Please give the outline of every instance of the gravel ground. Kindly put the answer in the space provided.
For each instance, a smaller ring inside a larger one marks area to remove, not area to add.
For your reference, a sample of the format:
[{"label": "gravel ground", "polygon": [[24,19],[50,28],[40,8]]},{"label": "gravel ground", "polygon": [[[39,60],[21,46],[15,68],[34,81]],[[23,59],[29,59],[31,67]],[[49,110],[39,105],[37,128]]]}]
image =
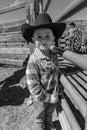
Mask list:
[{"label": "gravel ground", "polygon": [[[25,82],[23,82],[25,79],[24,74],[25,76],[25,68],[16,68],[12,66],[4,65],[0,65],[0,99],[0,130],[34,130],[34,117],[35,113],[34,112],[33,105],[28,106],[27,103],[29,95],[29,92],[26,86],[26,84],[22,85]],[[80,114],[74,107],[66,96],[67,101],[68,101],[75,116],[78,121],[80,126],[81,126],[82,130],[84,129],[84,120]],[[56,110],[55,110],[53,114],[54,129],[57,130],[61,130],[61,126],[59,121],[58,118]],[[59,104],[57,104],[58,111],[62,112],[61,111],[61,108]],[[74,68],[73,70],[75,70]],[[69,68],[68,69],[69,71]]]}]

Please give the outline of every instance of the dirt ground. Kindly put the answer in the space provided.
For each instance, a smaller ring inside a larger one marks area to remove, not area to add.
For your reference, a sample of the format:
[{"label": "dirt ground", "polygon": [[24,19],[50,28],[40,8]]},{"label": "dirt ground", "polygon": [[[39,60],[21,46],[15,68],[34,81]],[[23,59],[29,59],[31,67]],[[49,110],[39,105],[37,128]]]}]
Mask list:
[{"label": "dirt ground", "polygon": [[[27,103],[29,95],[29,92],[26,86],[26,84],[22,85],[20,84],[23,84],[23,79],[26,80],[23,78],[25,74],[25,68],[22,67],[20,68],[15,67],[7,65],[0,65],[0,130],[34,130],[34,117],[35,113],[34,112],[33,105],[28,106]],[[60,111],[61,113],[61,108],[59,104],[57,104],[57,111],[56,113],[56,108],[53,114],[53,118],[54,128],[56,130],[62,130],[60,122],[59,123],[57,112]],[[70,102],[71,109],[72,108],[75,115],[82,129],[83,130],[84,126],[84,120],[81,116],[78,111],[77,112]],[[68,70],[69,72],[69,68],[68,66]]]}]

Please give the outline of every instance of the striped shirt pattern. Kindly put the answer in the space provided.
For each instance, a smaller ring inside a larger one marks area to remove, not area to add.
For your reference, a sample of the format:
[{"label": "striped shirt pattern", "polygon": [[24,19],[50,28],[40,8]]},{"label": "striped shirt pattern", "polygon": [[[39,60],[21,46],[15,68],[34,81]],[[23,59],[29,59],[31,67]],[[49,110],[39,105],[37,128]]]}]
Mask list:
[{"label": "striped shirt pattern", "polygon": [[43,101],[48,102],[48,99],[49,101],[51,95],[50,95],[51,93],[49,92],[54,92],[56,87],[58,90],[58,59],[57,55],[53,53],[50,50],[50,58],[49,58],[41,52],[39,48],[36,48],[33,54],[31,55],[29,60],[28,63],[26,71],[27,83],[29,90],[31,94],[34,99],[34,100],[39,101]]},{"label": "striped shirt pattern", "polygon": [[82,33],[78,28],[76,31],[76,36],[74,44],[74,51],[80,54],[87,54],[87,46],[86,45],[82,45]]},{"label": "striped shirt pattern", "polygon": [[[76,34],[75,38],[74,47],[73,45],[74,49],[73,51],[80,54],[87,54],[87,45],[83,44],[85,45],[82,45],[82,34],[81,30],[77,29],[76,30],[75,34],[76,32],[75,36]],[[60,45],[63,49],[66,48],[67,44],[69,47],[69,40],[70,42],[69,37],[67,34],[66,36],[62,36],[60,40]]]},{"label": "striped shirt pattern", "polygon": [[75,37],[74,46],[74,50],[77,51],[81,48],[82,40],[82,32],[78,29],[76,29],[75,32]]},{"label": "striped shirt pattern", "polygon": [[83,44],[85,45],[82,45],[78,52],[80,54],[87,54],[87,45]]}]

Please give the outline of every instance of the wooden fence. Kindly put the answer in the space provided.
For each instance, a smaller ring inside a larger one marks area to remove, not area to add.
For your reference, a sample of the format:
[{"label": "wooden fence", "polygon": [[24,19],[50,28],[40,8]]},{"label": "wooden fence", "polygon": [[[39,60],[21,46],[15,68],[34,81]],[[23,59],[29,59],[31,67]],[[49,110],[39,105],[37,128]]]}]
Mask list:
[{"label": "wooden fence", "polygon": [[[13,11],[23,8],[25,8],[26,14],[26,19],[22,19],[13,21],[3,24],[0,25],[0,63],[5,64],[5,63],[12,64],[22,66],[25,59],[30,52],[30,50],[28,46],[26,41],[24,39],[21,34],[21,25],[26,22],[29,22],[30,23],[34,21],[36,16],[39,12],[37,11],[40,11],[41,13],[41,7],[40,2],[39,4],[37,0],[35,3],[37,5],[36,12],[34,9],[34,0],[19,0],[21,1],[16,1],[13,3],[9,4],[6,6],[1,7],[0,10],[0,14],[3,14]],[[16,59],[12,59],[11,60],[12,55],[16,55]],[[20,62],[20,58],[18,57],[22,57],[23,55],[23,57]],[[9,54],[9,56],[6,60],[6,55],[8,56]],[[1,58],[3,57],[4,59]],[[39,6],[40,4],[40,8]],[[30,20],[29,18],[30,16]],[[10,58],[10,60],[9,59],[9,57]],[[21,63],[22,63],[21,65],[20,63]],[[16,63],[15,61],[16,60]]]},{"label": "wooden fence", "polygon": [[[13,65],[22,66],[23,64],[23,62],[27,56],[30,52],[30,51],[26,42],[23,38],[21,34],[21,25],[27,21],[24,19],[19,19],[21,20],[17,20],[5,23],[0,25],[0,63],[3,64],[9,64]],[[23,0],[19,2],[20,3],[16,2],[12,3],[6,6],[4,6],[1,8],[0,9],[0,14],[4,14],[8,12],[16,10],[21,8],[25,8],[27,3],[28,4],[30,4],[25,2],[27,1]]]}]

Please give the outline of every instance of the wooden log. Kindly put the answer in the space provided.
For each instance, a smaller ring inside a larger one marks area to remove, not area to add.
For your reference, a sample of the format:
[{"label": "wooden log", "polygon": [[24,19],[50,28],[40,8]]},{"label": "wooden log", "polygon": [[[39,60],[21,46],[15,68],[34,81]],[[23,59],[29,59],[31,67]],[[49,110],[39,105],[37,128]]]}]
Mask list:
[{"label": "wooden log", "polygon": [[62,76],[61,74],[60,81],[64,87],[64,88],[67,92],[78,108],[84,118],[85,118],[86,114],[86,102],[82,96],[80,94],[73,86],[63,74]]},{"label": "wooden log", "polygon": [[23,66],[23,64],[24,60],[17,60],[13,59],[15,60],[11,59],[7,59],[3,58],[5,59],[1,58],[0,57],[0,62],[1,64],[10,65],[19,66],[19,67]]},{"label": "wooden log", "polygon": [[10,35],[14,35],[21,34],[21,31],[19,31],[7,32],[3,31],[5,32],[1,32],[0,35],[1,36],[5,36],[8,35],[6,36]]},{"label": "wooden log", "polygon": [[72,130],[66,116],[64,111],[62,110],[61,114],[60,112],[59,115],[59,119],[62,129],[63,130]]},{"label": "wooden log", "polygon": [[20,42],[12,42],[14,43],[10,42],[12,43],[6,42],[8,43],[2,42],[4,43],[0,43],[0,47],[4,48],[3,47],[9,48],[14,47],[16,48],[17,47],[28,47],[26,43]]},{"label": "wooden log", "polygon": [[86,112],[85,123],[85,130],[87,130],[87,110],[86,108]]},{"label": "wooden log", "polygon": [[21,48],[17,47],[19,48],[16,47],[14,48],[0,48],[0,54],[30,54],[30,49],[28,48],[22,48],[24,47]]},{"label": "wooden log", "polygon": [[79,11],[85,8],[86,6],[87,8],[87,0],[75,0],[71,3],[70,4],[60,15],[55,22],[60,22],[64,20],[65,20],[71,16],[75,14]]},{"label": "wooden log", "polygon": [[46,13],[50,5],[52,0],[48,0],[44,9],[44,13]]},{"label": "wooden log", "polygon": [[77,75],[75,74],[74,74],[71,76],[75,79],[87,90],[87,80],[86,82]]},{"label": "wooden log", "polygon": [[85,75],[84,75],[83,71],[81,72],[76,73],[84,80],[85,80],[86,83],[87,81],[87,76]]},{"label": "wooden log", "polygon": [[14,27],[19,26],[20,26],[27,21],[24,19],[19,19],[21,20],[15,19],[17,20],[10,21],[3,24],[0,24],[0,31],[5,29]]},{"label": "wooden log", "polygon": [[7,28],[4,28],[4,32],[10,32],[8,33],[13,32],[17,32],[17,34],[20,30],[21,33],[21,24],[20,26],[16,26]]},{"label": "wooden log", "polygon": [[0,10],[0,14],[2,14],[12,11],[17,10],[21,8],[24,8],[26,4],[25,0],[24,0],[21,2],[22,1],[16,2],[16,1],[13,3],[11,3],[6,6],[1,7]]},{"label": "wooden log", "polygon": [[21,42],[25,41],[21,34],[16,34],[18,33],[10,35],[0,36],[0,43],[4,42],[8,43],[6,42],[16,42],[23,41]]},{"label": "wooden log", "polygon": [[74,85],[83,96],[87,99],[87,92],[74,80],[71,76],[67,76],[68,80]]},{"label": "wooden log", "polygon": [[[61,104],[66,116],[71,128],[71,130],[81,130],[80,126],[79,125],[72,112],[66,100],[64,99],[62,99]],[[67,128],[67,130],[68,130],[68,129]]]}]

